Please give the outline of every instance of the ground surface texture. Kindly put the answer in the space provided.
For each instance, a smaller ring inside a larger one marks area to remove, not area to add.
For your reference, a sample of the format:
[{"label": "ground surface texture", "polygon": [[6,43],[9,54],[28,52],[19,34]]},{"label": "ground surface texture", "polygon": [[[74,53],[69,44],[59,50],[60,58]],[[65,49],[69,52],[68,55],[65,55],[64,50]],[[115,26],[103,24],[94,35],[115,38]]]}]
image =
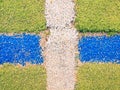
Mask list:
[{"label": "ground surface texture", "polygon": [[46,13],[47,27],[51,28],[50,29],[50,35],[46,44],[45,57],[46,62],[47,78],[47,90],[74,90],[75,80],[75,47],[77,44],[77,33],[73,26],[72,28],[71,22],[74,21],[74,14],[75,16],[74,7],[74,2],[71,0],[46,0],[46,10],[45,15]]}]

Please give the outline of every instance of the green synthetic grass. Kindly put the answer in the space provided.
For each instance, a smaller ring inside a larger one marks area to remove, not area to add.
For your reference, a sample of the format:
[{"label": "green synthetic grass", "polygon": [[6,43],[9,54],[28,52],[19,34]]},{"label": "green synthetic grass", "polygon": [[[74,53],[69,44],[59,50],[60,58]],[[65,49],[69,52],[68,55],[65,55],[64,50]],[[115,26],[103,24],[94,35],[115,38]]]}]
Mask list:
[{"label": "green synthetic grass", "polygon": [[120,65],[116,64],[91,64],[87,63],[89,64],[84,64],[84,65],[79,67],[77,75],[77,82],[75,90],[120,90]]},{"label": "green synthetic grass", "polygon": [[75,4],[76,4],[75,8],[76,12],[75,27],[81,32],[120,32],[120,0],[75,0]]},{"label": "green synthetic grass", "polygon": [[0,90],[46,90],[46,72],[44,68],[42,66],[38,65],[22,67],[12,66],[14,65],[5,64],[7,65],[5,65],[1,67],[0,68]]},{"label": "green synthetic grass", "polygon": [[46,25],[45,25],[46,23],[44,15],[45,5],[44,6],[45,0],[0,0],[0,33],[24,33],[22,32],[29,33],[40,33],[38,32],[46,29]]}]

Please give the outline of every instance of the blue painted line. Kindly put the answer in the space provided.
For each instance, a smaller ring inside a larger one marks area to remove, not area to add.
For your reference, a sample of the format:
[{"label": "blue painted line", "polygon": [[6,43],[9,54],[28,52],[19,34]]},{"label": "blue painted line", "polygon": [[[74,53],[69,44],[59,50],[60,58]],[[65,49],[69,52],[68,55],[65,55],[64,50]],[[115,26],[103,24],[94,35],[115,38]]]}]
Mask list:
[{"label": "blue painted line", "polygon": [[86,37],[82,37],[82,38],[83,39],[79,40],[79,44],[78,46],[80,54],[79,55],[81,61],[84,62],[109,62],[116,63],[120,63],[120,35],[115,35],[113,36],[108,37],[106,36],[102,36],[88,37],[88,36]]},{"label": "blue painted line", "polygon": [[24,65],[25,65],[26,62],[28,62],[32,64],[39,64],[43,63],[43,58],[41,54],[42,49],[41,48],[40,43],[39,45],[40,41],[40,37],[37,35],[24,34],[18,35],[8,36],[3,34],[1,35],[0,36],[0,64],[7,63],[12,63],[14,64],[18,63]]}]

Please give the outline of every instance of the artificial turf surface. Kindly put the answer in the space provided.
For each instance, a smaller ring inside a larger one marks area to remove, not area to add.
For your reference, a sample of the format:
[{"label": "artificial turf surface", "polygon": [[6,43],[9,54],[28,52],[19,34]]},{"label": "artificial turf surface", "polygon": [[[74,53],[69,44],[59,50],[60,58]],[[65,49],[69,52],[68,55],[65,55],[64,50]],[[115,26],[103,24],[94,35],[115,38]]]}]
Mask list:
[{"label": "artificial turf surface", "polygon": [[118,64],[101,64],[91,63],[87,63],[79,67],[78,68],[77,77],[77,81],[76,85],[75,90],[120,90],[120,65]]},{"label": "artificial turf surface", "polygon": [[120,32],[120,0],[75,0],[75,4],[76,4],[75,8],[76,12],[75,27],[76,27],[78,31],[83,32],[105,32],[109,33],[111,32],[116,33]]},{"label": "artificial turf surface", "polygon": [[39,65],[31,65],[23,67],[11,65],[12,64],[6,64],[1,66],[0,67],[0,90],[46,90],[46,72],[45,68]]},{"label": "artificial turf surface", "polygon": [[[78,66],[77,73],[77,80],[75,88],[75,90],[119,90],[120,86],[120,65],[118,64],[110,64],[112,63],[106,64],[86,63],[79,67]],[[1,66],[0,67],[0,90],[46,90],[46,72],[45,68],[39,65],[31,65],[22,67],[20,66],[16,66],[9,64],[5,64]]]},{"label": "artificial turf surface", "polygon": [[44,14],[45,6],[45,0],[0,0],[0,33],[24,33],[22,32],[29,33],[39,33],[41,31],[46,29],[46,22]]}]

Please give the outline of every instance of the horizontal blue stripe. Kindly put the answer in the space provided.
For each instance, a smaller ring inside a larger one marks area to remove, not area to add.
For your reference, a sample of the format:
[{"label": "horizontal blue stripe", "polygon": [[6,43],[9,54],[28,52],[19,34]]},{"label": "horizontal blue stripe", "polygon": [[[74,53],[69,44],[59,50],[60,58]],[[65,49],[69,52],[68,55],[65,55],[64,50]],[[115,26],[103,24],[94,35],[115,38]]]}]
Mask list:
[{"label": "horizontal blue stripe", "polygon": [[79,44],[78,46],[80,54],[79,57],[80,55],[80,60],[83,62],[111,62],[120,63],[120,35],[116,35],[114,36],[109,36],[111,37],[103,36],[87,37],[83,37],[81,38],[83,39],[79,40]]},{"label": "horizontal blue stripe", "polygon": [[41,54],[41,47],[39,43],[40,43],[40,37],[36,35],[25,34],[17,35],[9,36],[2,34],[4,35],[0,35],[0,64],[7,63],[18,63],[24,65],[25,65],[26,61],[27,62],[34,64],[39,64],[43,63],[43,58]]}]

